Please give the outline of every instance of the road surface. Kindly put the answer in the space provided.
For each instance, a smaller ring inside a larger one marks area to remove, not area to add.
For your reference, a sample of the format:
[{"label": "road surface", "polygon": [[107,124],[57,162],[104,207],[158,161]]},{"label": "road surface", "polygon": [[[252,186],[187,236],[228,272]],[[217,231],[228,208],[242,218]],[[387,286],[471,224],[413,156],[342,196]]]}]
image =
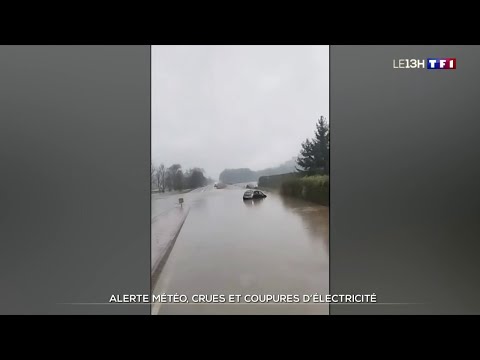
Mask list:
[{"label": "road surface", "polygon": [[[186,295],[190,301],[194,295],[241,295],[241,300],[247,295],[299,295],[328,294],[329,263],[328,256],[328,208],[303,201],[299,199],[285,198],[273,192],[266,192],[268,197],[263,200],[243,202],[242,196],[245,189],[237,185],[231,185],[224,189],[219,189],[209,186],[179,195],[152,195],[152,217],[159,216],[173,206],[178,206],[178,198],[183,197],[189,213],[157,281],[153,286],[153,294]],[[227,303],[155,303],[152,307],[152,314],[328,314],[328,304],[286,303]],[[208,296],[205,301],[213,300]]]}]

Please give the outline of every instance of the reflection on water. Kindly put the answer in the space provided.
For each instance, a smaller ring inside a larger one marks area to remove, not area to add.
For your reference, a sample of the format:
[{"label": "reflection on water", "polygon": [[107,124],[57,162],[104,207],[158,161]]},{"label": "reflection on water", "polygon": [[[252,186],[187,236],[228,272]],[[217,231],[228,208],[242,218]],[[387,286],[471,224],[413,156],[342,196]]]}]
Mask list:
[{"label": "reflection on water", "polygon": [[312,238],[322,242],[325,246],[328,253],[329,239],[329,207],[307,202],[301,199],[290,197],[279,196],[285,208],[289,210],[294,214],[301,218],[305,225],[305,228],[312,234]]},{"label": "reflection on water", "polygon": [[260,198],[258,199],[247,199],[249,200],[244,199],[243,201],[245,205],[251,207],[256,206],[260,206],[263,202],[266,199]]},{"label": "reflection on water", "polygon": [[201,197],[195,196],[191,201],[193,206],[197,209],[202,209],[206,207],[206,200],[204,196],[199,196]]}]

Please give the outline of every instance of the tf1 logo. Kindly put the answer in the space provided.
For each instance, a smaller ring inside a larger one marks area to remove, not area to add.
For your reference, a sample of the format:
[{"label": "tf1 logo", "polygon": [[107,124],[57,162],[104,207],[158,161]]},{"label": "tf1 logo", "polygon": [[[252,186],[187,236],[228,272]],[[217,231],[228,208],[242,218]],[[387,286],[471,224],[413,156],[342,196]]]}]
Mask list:
[{"label": "tf1 logo", "polygon": [[456,58],[428,58],[427,61],[427,69],[443,69],[447,70],[456,69]]},{"label": "tf1 logo", "polygon": [[423,60],[415,59],[399,59],[393,60],[393,69],[417,69],[442,70],[451,70],[456,69],[456,58],[428,58]]}]

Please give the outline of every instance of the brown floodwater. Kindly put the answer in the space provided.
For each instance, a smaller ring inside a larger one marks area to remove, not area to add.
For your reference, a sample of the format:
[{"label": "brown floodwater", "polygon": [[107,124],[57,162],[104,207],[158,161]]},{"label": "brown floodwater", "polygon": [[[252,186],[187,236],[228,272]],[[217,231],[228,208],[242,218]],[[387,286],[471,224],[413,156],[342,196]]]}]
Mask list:
[{"label": "brown floodwater", "polygon": [[[329,290],[328,225],[328,208],[293,198],[286,198],[276,193],[266,191],[267,199],[252,201],[243,201],[242,196],[245,189],[238,186],[230,186],[225,189],[215,189],[211,186],[181,195],[190,211],[158,280],[153,289],[153,294],[184,295],[189,299],[189,303],[157,303],[152,306],[152,313],[157,314],[328,314],[328,304],[294,303],[259,303],[262,295],[292,295],[297,295],[302,299],[304,295],[327,295]],[[156,199],[152,204],[152,209],[162,209],[161,200],[173,205],[174,199]],[[220,302],[231,295],[239,295],[240,303]],[[200,300],[202,294],[204,303],[191,303]]]}]

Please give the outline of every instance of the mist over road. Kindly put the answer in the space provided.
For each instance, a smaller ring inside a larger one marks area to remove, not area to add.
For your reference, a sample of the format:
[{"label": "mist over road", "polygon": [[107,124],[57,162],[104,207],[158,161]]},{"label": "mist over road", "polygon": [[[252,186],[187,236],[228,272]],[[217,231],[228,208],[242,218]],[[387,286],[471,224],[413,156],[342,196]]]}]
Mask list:
[{"label": "mist over road", "polygon": [[[163,212],[178,206],[178,198],[182,197],[189,212],[187,217],[157,281],[153,286],[153,294],[184,294],[190,298],[194,295],[260,295],[264,294],[281,295],[328,294],[329,287],[328,230],[328,208],[291,198],[285,198],[273,192],[266,192],[268,196],[265,200],[243,201],[242,196],[246,189],[240,185],[230,185],[224,189],[216,189],[211,185],[183,194],[152,194],[152,218],[161,217]],[[328,305],[324,304],[153,304],[152,314],[328,314]]]}]

